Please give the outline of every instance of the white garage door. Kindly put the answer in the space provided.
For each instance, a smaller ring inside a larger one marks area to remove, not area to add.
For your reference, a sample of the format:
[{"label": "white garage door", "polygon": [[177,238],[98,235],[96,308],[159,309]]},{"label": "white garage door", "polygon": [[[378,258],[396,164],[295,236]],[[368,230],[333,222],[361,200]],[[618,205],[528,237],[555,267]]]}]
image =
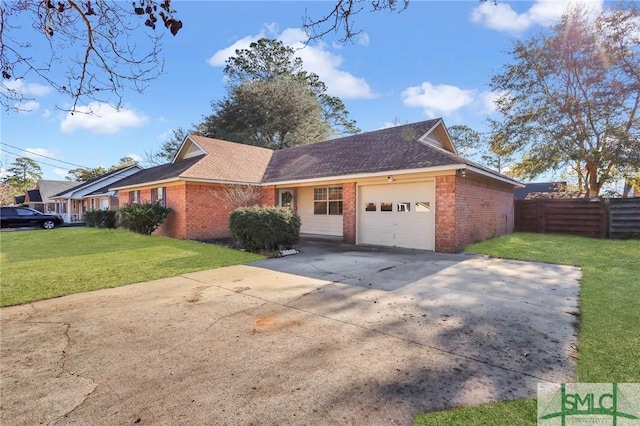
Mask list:
[{"label": "white garage door", "polygon": [[399,184],[395,183],[380,185],[359,186],[358,209],[358,243],[421,249],[434,250],[435,242],[435,194],[434,181],[427,182]]}]

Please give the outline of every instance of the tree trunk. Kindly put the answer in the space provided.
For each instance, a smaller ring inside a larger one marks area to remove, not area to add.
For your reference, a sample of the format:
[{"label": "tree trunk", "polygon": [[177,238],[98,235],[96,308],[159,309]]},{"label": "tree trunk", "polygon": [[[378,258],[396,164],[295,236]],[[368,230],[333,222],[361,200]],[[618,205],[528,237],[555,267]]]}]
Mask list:
[{"label": "tree trunk", "polygon": [[596,165],[591,163],[587,163],[586,167],[588,176],[588,191],[587,198],[594,198],[598,197],[601,184],[598,182],[597,167]]}]

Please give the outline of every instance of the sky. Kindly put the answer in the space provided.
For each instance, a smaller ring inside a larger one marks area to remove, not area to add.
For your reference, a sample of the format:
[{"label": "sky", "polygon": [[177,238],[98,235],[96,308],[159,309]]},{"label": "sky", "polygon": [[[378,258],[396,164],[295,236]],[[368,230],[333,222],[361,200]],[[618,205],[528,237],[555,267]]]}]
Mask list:
[{"label": "sky", "polygon": [[[364,10],[355,17],[356,29],[361,31],[351,42],[340,43],[341,33],[332,33],[298,51],[306,70],[316,73],[327,86],[329,94],[340,97],[360,129],[365,131],[441,117],[447,126],[463,124],[479,131],[487,131],[487,117],[495,116],[493,101],[498,94],[490,92],[489,81],[511,58],[508,53],[514,42],[542,32],[556,21],[568,5],[569,1],[555,0],[480,2],[474,0],[412,1],[406,10],[399,12]],[[132,91],[125,93],[123,109],[117,111],[106,104],[90,104],[96,114],[72,114],[55,107],[69,105],[70,101],[32,76],[16,82],[35,99],[22,106],[23,112],[1,111],[0,164],[5,170],[17,156],[27,156],[40,163],[44,179],[64,180],[68,170],[80,166],[88,168],[116,165],[121,157],[130,156],[147,166],[145,156],[171,137],[173,128],[190,128],[211,112],[211,102],[221,100],[227,92],[222,72],[227,58],[261,37],[276,38],[291,46],[301,47],[306,35],[302,27],[304,15],[320,18],[335,4],[330,1],[174,1],[173,6],[184,25],[176,37],[166,34],[163,45],[164,73],[150,84],[142,95]],[[597,8],[602,7],[601,0],[573,0]],[[38,46],[42,37],[34,32],[34,45]],[[80,111],[90,106],[81,104]]]}]

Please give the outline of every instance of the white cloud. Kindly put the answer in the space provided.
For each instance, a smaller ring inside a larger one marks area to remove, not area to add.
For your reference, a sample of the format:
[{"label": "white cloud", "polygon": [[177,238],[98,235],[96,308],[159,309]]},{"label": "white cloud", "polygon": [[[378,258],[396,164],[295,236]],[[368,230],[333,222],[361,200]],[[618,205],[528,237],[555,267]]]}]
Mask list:
[{"label": "white cloud", "polygon": [[221,66],[225,66],[225,61],[229,58],[235,55],[236,50],[249,49],[250,44],[265,36],[262,31],[259,35],[252,35],[244,37],[238,40],[231,45],[214,53],[207,61],[208,64],[214,67]]},{"label": "white cloud", "polygon": [[368,34],[366,33],[360,33],[356,38],[356,43],[362,46],[369,46],[370,42],[370,38]]},{"label": "white cloud", "polygon": [[156,140],[163,142],[164,142],[172,138],[174,133],[172,129],[170,129],[160,134],[156,137]]},{"label": "white cloud", "polygon": [[56,175],[56,176],[64,179],[67,176],[68,172],[67,170],[62,169],[58,168],[54,168],[53,170],[53,174]]},{"label": "white cloud", "polygon": [[140,162],[144,159],[141,156],[134,153],[129,153],[131,154],[127,154],[126,157],[130,157],[131,158],[135,161],[138,162]]},{"label": "white cloud", "polygon": [[60,125],[62,131],[66,133],[71,133],[80,129],[89,131],[94,134],[114,134],[127,127],[139,127],[148,123],[149,119],[143,114],[133,110],[124,108],[119,110],[108,104],[95,102],[91,102],[88,106],[78,107],[74,114],[68,113]]},{"label": "white cloud", "polygon": [[46,119],[51,117],[52,115],[52,113],[50,109],[44,109],[42,113],[42,118],[44,118]]},{"label": "white cloud", "polygon": [[[277,38],[285,44],[296,49],[296,55],[302,59],[305,71],[316,73],[326,85],[328,94],[346,99],[368,99],[377,97],[364,78],[357,77],[346,71],[340,69],[343,63],[343,57],[330,51],[328,46],[323,43],[312,45],[304,45],[308,37],[304,31],[298,28],[286,28]],[[217,51],[207,62],[213,66],[224,66],[227,59],[235,54],[236,49],[246,49],[253,42],[264,36],[264,32],[257,35],[244,37],[226,48]],[[360,43],[368,42],[368,35]]]},{"label": "white cloud", "polygon": [[56,158],[55,154],[51,152],[44,148],[26,148],[24,149],[25,153],[25,156],[38,160],[37,159],[42,156],[47,157]]},{"label": "white cloud", "polygon": [[488,115],[494,113],[497,109],[496,103],[497,99],[506,93],[502,93],[487,91],[480,93],[477,97],[478,109],[484,113]]},{"label": "white cloud", "polygon": [[403,102],[406,106],[422,108],[427,116],[449,115],[458,110],[473,103],[477,93],[476,90],[468,90],[457,88],[459,87],[444,84],[434,85],[429,82],[424,82],[419,86],[415,86],[407,88],[401,94]]},{"label": "white cloud", "polygon": [[23,114],[27,114],[37,110],[40,108],[40,103],[36,101],[30,100],[32,101],[28,101],[17,103],[14,106],[18,112],[18,113]]},{"label": "white cloud", "polygon": [[495,3],[491,1],[487,1],[482,3],[473,9],[470,19],[473,22],[479,23],[488,28],[496,30],[515,34],[520,33],[536,25],[549,26],[556,22],[560,17],[568,8],[579,4],[595,10],[600,10],[603,4],[603,0],[536,0],[532,6],[526,11],[522,13],[516,12],[509,4],[502,2]]},{"label": "white cloud", "polygon": [[16,79],[12,80],[9,80],[2,82],[3,89],[22,93],[23,96],[44,96],[51,92],[53,89],[49,86],[44,85],[36,83],[27,83],[22,79]]}]

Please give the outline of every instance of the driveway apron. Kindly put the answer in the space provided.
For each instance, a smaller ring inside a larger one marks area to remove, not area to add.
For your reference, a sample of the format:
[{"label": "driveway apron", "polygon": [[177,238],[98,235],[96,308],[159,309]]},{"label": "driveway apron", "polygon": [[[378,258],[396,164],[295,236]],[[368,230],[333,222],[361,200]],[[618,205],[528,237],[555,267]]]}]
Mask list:
[{"label": "driveway apron", "polygon": [[250,264],[197,272],[176,277],[1,309],[0,422],[4,425],[43,424],[97,424],[326,425],[345,424],[372,425],[411,424],[413,413],[534,396],[538,382],[565,382],[574,379],[579,268],[495,259],[478,256],[440,254],[416,250],[380,249],[334,244],[304,243],[299,254]]}]

